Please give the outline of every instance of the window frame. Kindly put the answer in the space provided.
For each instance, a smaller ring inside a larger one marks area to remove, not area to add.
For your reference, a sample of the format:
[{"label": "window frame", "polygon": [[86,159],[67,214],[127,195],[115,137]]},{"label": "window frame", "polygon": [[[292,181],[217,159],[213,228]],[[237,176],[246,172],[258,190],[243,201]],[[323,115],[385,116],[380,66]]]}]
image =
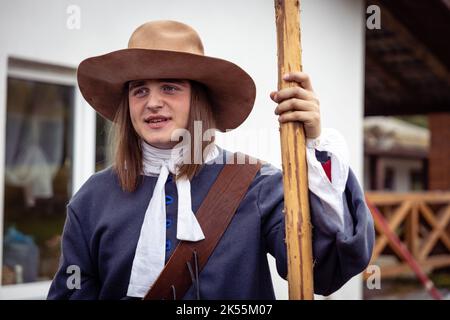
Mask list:
[{"label": "window frame", "polygon": [[[9,58],[6,71],[5,84],[3,88],[5,99],[3,100],[1,113],[6,116],[7,104],[7,84],[10,77],[17,79],[43,82],[52,84],[63,85],[68,85],[74,87],[73,124],[72,179],[72,196],[95,171],[95,151],[96,143],[95,139],[96,125],[96,113],[88,104],[84,99],[78,87],[76,77],[76,69],[69,66],[56,65],[13,58]],[[7,299],[45,299],[50,287],[51,281],[41,281],[29,283],[9,285],[2,285],[1,267],[0,270],[0,300]],[[0,121],[0,167],[0,266],[3,266],[3,245],[4,223],[4,179],[5,169],[4,156],[6,144],[6,121]]]}]

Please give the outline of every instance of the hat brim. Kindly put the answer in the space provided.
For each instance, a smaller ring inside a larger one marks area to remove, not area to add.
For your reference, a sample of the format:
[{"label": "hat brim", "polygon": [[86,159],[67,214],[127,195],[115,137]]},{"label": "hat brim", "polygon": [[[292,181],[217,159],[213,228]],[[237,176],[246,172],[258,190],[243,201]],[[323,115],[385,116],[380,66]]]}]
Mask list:
[{"label": "hat brim", "polygon": [[243,123],[250,113],[254,104],[256,93],[256,89],[253,79],[240,67],[228,61],[211,57],[181,52],[160,50],[136,49],[123,49],[99,56],[89,58],[81,62],[77,71],[78,85],[83,96],[94,109],[104,117],[112,121],[121,100],[125,83],[132,80],[157,79],[184,79],[198,81],[206,86],[212,103],[213,112],[216,122],[216,128],[221,131],[231,130]]}]

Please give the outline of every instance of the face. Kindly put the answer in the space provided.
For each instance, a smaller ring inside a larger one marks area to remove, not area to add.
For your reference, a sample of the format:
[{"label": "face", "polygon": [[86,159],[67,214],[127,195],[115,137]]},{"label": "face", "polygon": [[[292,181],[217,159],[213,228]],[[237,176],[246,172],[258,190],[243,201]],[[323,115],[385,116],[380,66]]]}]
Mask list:
[{"label": "face", "polygon": [[128,91],[130,115],[133,126],[138,135],[148,143],[158,148],[170,149],[180,142],[171,140],[172,132],[177,129],[186,129],[188,125],[191,93],[191,87],[190,82],[186,80],[170,79],[162,79],[156,80],[131,81],[129,85],[129,91]]}]

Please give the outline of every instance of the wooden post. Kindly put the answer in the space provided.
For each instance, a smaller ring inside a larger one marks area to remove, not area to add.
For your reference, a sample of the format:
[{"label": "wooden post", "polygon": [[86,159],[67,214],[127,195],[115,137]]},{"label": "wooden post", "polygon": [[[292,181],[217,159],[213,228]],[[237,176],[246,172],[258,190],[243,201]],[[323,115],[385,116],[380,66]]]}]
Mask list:
[{"label": "wooden post", "polygon": [[[312,300],[314,296],[313,280],[312,239],[309,206],[307,172],[305,137],[303,126],[299,123],[282,123],[280,129],[283,175],[287,249],[288,253],[288,270],[289,300]],[[278,50],[278,90],[296,85],[282,80],[284,74],[293,71],[302,71],[300,36],[300,5],[299,0],[275,0],[276,22]]]}]

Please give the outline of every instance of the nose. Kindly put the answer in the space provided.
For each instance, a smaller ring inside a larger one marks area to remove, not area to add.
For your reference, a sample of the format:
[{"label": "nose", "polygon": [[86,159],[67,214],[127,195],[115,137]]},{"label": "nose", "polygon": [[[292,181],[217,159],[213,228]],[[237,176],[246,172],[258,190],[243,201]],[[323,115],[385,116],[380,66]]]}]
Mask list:
[{"label": "nose", "polygon": [[153,109],[160,109],[163,107],[164,103],[160,94],[157,90],[151,90],[148,96],[147,102],[146,104],[146,108]]}]

